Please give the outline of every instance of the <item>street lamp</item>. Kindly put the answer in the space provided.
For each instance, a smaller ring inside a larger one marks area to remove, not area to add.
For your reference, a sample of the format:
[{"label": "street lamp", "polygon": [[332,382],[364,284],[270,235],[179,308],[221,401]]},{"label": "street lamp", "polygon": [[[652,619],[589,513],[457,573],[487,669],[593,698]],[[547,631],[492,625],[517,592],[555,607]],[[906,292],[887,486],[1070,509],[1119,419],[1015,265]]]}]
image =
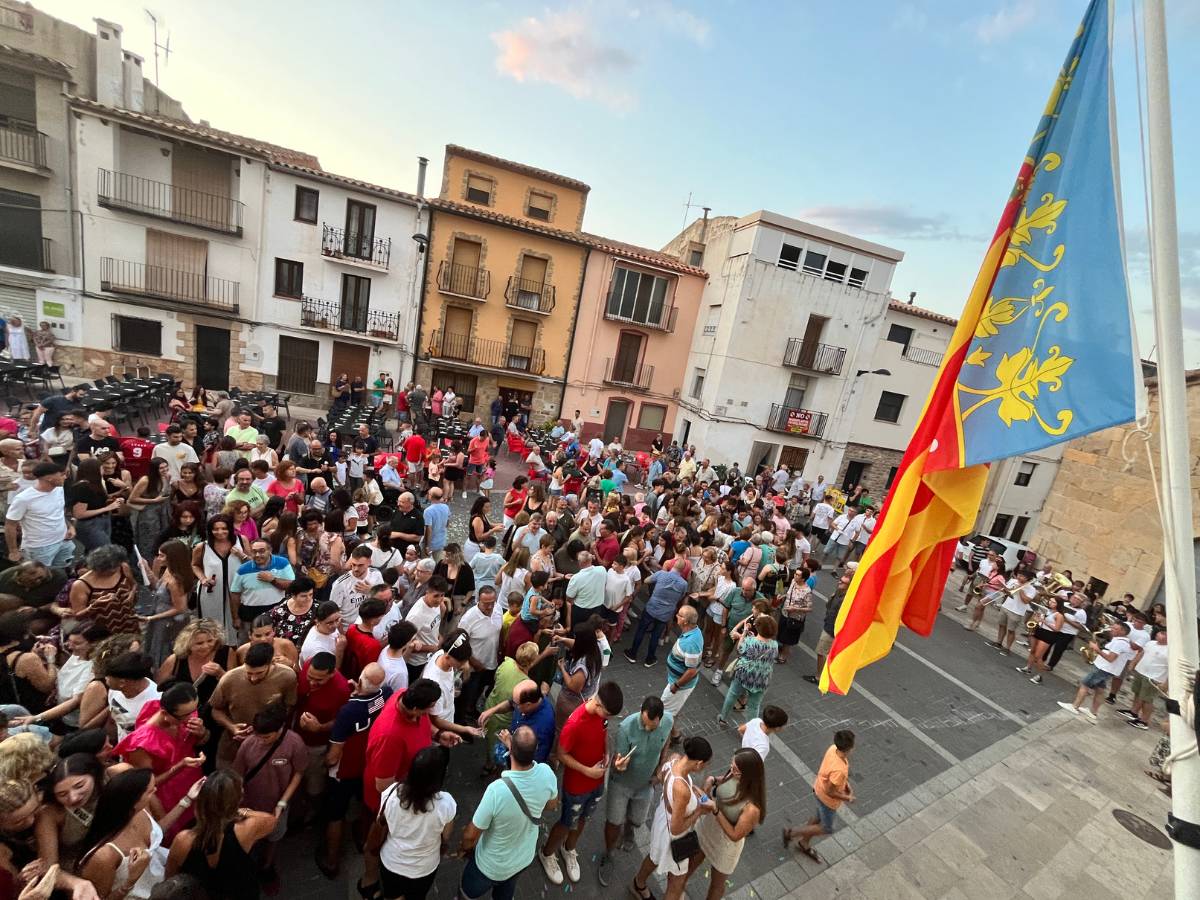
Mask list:
[{"label": "street lamp", "polygon": [[856,378],[866,374],[889,376],[893,374],[887,369],[863,370],[861,369],[856,372]]}]

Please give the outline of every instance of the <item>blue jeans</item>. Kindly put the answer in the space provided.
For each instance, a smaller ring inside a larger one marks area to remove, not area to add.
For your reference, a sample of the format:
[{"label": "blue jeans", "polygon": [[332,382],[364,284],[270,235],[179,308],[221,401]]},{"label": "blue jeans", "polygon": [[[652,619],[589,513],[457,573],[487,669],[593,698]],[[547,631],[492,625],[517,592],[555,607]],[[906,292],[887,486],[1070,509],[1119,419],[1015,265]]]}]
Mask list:
[{"label": "blue jeans", "polygon": [[655,662],[659,642],[667,622],[653,618],[644,612],[638,622],[630,654],[636,659],[641,642],[647,631],[651,632],[646,660],[648,662]]},{"label": "blue jeans", "polygon": [[512,900],[519,873],[503,881],[492,881],[478,869],[473,853],[468,859],[463,873],[460,890],[462,895],[470,900],[478,900],[486,895],[490,891],[493,900]]},{"label": "blue jeans", "polygon": [[70,566],[75,556],[76,546],[74,540],[68,540],[53,544],[36,548],[22,547],[22,554],[28,559],[40,562],[51,568],[66,568]]}]

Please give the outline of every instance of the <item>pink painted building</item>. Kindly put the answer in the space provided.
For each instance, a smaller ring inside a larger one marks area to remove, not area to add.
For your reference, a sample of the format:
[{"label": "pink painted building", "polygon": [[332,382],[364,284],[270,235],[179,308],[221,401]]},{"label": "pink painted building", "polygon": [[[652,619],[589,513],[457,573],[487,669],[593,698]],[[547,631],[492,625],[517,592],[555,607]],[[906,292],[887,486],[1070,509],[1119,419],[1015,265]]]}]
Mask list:
[{"label": "pink painted building", "polygon": [[660,432],[668,444],[674,431],[692,337],[707,276],[704,270],[663,253],[589,235],[589,250],[574,332],[562,409],[563,419],[569,421],[578,409],[584,424],[583,439],[599,434],[607,441],[618,436],[629,450],[645,450]]}]

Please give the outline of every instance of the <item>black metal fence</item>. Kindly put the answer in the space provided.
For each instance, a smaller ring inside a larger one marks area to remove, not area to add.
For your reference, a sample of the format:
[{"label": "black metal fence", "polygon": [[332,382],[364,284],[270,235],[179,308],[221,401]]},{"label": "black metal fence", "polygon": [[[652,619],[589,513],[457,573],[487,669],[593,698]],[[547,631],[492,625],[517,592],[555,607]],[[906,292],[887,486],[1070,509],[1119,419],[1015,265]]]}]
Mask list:
[{"label": "black metal fence", "polygon": [[303,297],[301,301],[301,325],[308,327],[362,334],[389,340],[399,340],[400,315],[362,307],[308,297]]},{"label": "black metal fence", "polygon": [[841,374],[846,354],[846,348],[794,338],[790,338],[787,343],[783,361],[784,366],[801,368],[829,374]]},{"label": "black metal fence", "polygon": [[322,254],[332,258],[348,258],[368,263],[387,269],[390,263],[391,238],[376,238],[372,235],[361,234],[324,224],[322,238]]},{"label": "black metal fence", "polygon": [[779,404],[772,404],[766,427],[769,430],[811,437],[819,437],[823,436],[828,418],[827,414],[805,409],[789,407]]},{"label": "black metal fence", "polygon": [[46,135],[37,131],[33,125],[0,116],[0,158],[42,168],[46,168]]},{"label": "black metal fence", "polygon": [[239,283],[194,272],[104,257],[101,260],[101,290],[203,305],[237,313],[239,304]]},{"label": "black metal fence", "polygon": [[444,260],[439,266],[438,279],[439,290],[447,293],[479,299],[486,299],[490,292],[490,272],[485,269],[450,263]]},{"label": "black metal fence", "polygon": [[548,314],[552,311],[555,305],[555,290],[554,286],[544,282],[521,278],[514,275],[509,278],[505,293],[506,303],[510,307]]},{"label": "black metal fence", "polygon": [[678,308],[673,305],[664,305],[656,309],[648,309],[644,315],[624,315],[620,313],[618,305],[610,300],[605,306],[605,319],[638,325],[668,332],[675,332]]},{"label": "black metal fence", "polygon": [[500,368],[540,375],[545,371],[545,352],[540,348],[514,345],[501,341],[475,339],[465,334],[443,331],[437,334],[429,350],[431,356],[441,359],[454,360],[492,368]]},{"label": "black metal fence", "polygon": [[98,198],[102,206],[140,213],[186,224],[227,233],[242,234],[244,204],[227,196],[208,193],[110,170],[98,169]]},{"label": "black metal fence", "polygon": [[629,365],[609,357],[606,361],[604,381],[609,384],[643,390],[648,390],[652,380],[655,366],[649,365]]}]

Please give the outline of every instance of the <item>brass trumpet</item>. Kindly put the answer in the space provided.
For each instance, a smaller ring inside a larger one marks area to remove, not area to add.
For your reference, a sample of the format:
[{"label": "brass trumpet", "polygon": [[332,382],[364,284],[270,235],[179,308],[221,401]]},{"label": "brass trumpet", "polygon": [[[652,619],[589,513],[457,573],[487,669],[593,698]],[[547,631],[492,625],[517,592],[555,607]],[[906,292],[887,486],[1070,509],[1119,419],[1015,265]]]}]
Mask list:
[{"label": "brass trumpet", "polygon": [[1090,664],[1094,662],[1098,655],[1097,651],[1092,648],[1090,643],[1094,642],[1102,646],[1111,638],[1111,628],[1104,628],[1090,634],[1089,643],[1080,646],[1079,651],[1084,660]]}]

